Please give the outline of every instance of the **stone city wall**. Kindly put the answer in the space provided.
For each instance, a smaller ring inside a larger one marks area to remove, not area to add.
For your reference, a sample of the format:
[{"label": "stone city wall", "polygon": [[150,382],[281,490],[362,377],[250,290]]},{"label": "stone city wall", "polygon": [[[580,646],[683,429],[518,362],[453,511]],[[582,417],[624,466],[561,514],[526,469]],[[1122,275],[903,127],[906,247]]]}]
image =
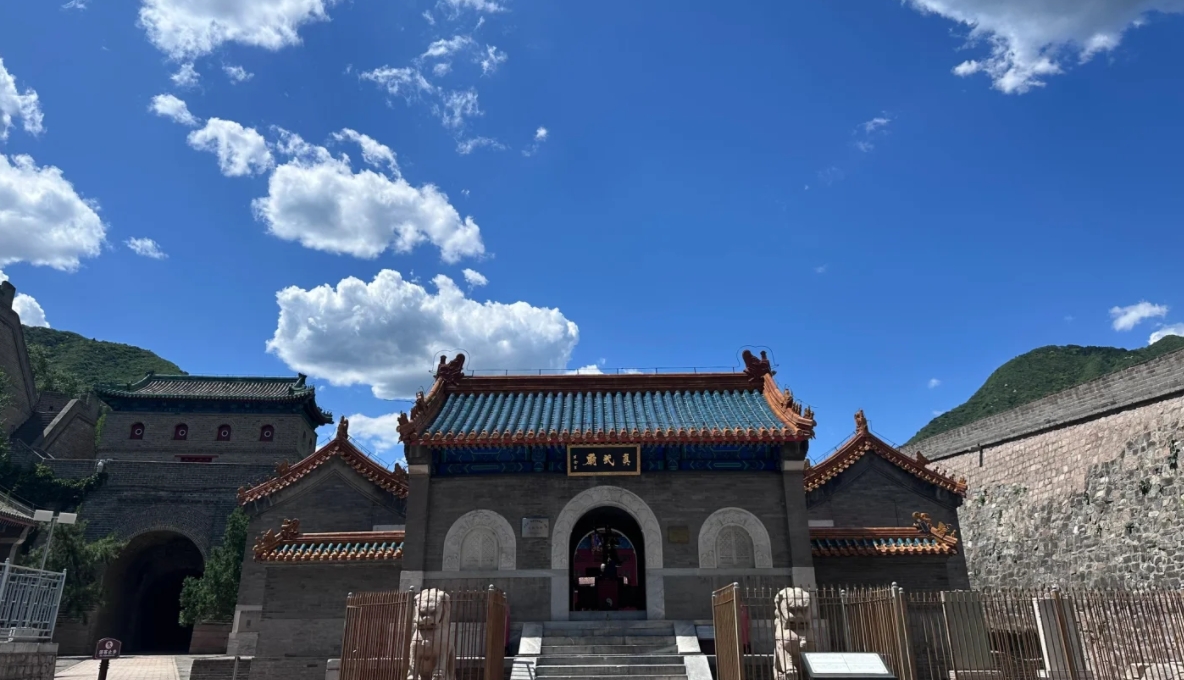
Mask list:
[{"label": "stone city wall", "polygon": [[[247,414],[235,415],[212,413],[159,413],[114,411],[107,414],[99,442],[98,457],[113,457],[125,460],[171,460],[180,455],[216,455],[220,461],[225,457],[250,458],[273,464],[285,459],[293,463],[313,453],[316,443],[316,433],[304,417],[293,414]],[[274,440],[261,441],[261,429],[265,424],[275,427]],[[231,437],[229,441],[217,441],[218,428],[223,425],[230,425]],[[187,426],[187,439],[174,440],[175,427],[179,423]],[[143,439],[131,439],[131,429],[134,424],[144,424]]]},{"label": "stone city wall", "polygon": [[967,477],[971,491],[959,514],[972,583],[977,587],[1060,585],[1180,586],[1184,571],[1184,502],[1180,497],[1178,458],[1184,439],[1184,351],[1179,351],[906,447],[910,455],[920,451],[944,470]]}]

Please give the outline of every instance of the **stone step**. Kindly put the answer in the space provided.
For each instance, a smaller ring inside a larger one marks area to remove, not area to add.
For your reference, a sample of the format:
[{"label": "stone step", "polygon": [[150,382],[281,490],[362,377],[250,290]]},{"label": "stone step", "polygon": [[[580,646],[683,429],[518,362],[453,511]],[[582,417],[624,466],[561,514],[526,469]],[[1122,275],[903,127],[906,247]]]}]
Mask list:
[{"label": "stone step", "polygon": [[557,656],[547,655],[539,658],[538,663],[545,665],[619,665],[640,664],[644,665],[665,664],[683,664],[682,655],[673,654],[622,654],[606,655],[598,654],[563,656]]},{"label": "stone step", "polygon": [[674,635],[623,635],[619,632],[615,635],[545,635],[542,639],[541,645],[572,644],[585,644],[596,645],[603,644],[614,645],[629,644],[650,645],[674,643],[676,639]]},{"label": "stone step", "polygon": [[640,631],[673,631],[673,624],[669,621],[626,621],[599,620],[595,621],[555,621],[543,623],[544,633],[592,630],[606,630],[625,631],[629,634],[648,634]]},{"label": "stone step", "polygon": [[605,655],[635,655],[658,654],[678,654],[677,644],[672,641],[652,644],[622,644],[618,645],[596,644],[556,644],[550,645],[544,644],[541,649],[541,656]]},{"label": "stone step", "polygon": [[541,661],[536,667],[536,677],[556,677],[587,676],[600,677],[611,676],[615,677],[624,675],[633,676],[668,676],[685,677],[685,665],[681,663],[677,664],[636,664],[614,665],[548,665]]}]

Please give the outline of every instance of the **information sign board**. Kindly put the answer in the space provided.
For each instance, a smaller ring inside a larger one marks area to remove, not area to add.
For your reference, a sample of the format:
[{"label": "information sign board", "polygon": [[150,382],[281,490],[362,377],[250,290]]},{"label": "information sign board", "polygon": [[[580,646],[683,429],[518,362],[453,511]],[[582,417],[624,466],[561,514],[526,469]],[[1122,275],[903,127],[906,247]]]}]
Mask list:
[{"label": "information sign board", "polygon": [[875,653],[833,653],[803,652],[802,659],[806,678],[843,680],[868,678],[883,679],[895,679],[893,672],[887,668],[880,656]]},{"label": "information sign board", "polygon": [[93,659],[114,659],[119,658],[121,650],[121,641],[111,638],[104,638],[98,641]]},{"label": "information sign board", "polygon": [[594,445],[582,446],[570,445],[568,449],[568,476],[604,476],[641,475],[640,459],[640,445]]}]

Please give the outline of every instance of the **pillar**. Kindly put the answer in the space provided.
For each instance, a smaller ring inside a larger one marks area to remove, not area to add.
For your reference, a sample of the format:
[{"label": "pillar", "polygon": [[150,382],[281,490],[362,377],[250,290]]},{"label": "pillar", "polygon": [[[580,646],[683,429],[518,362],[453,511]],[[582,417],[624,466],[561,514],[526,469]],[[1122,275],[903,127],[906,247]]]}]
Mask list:
[{"label": "pillar", "polygon": [[816,583],[809,533],[808,517],[804,484],[804,475],[808,442],[801,442],[783,446],[781,450],[781,464],[787,524],[793,585],[806,588],[813,587]]},{"label": "pillar", "polygon": [[431,476],[431,451],[427,447],[417,445],[405,447],[405,454],[408,462],[409,488],[406,507],[407,511],[401,574],[399,587],[402,591],[412,587],[422,588],[427,561],[426,549],[427,541],[429,499]]}]

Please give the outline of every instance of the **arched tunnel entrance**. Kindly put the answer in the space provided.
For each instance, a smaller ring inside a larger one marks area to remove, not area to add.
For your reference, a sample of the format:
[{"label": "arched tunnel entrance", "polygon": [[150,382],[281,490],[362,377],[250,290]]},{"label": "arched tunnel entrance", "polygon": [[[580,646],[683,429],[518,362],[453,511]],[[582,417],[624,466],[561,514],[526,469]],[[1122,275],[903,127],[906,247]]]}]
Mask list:
[{"label": "arched tunnel entrance", "polygon": [[105,601],[95,634],[99,637],[114,637],[122,641],[125,653],[188,653],[192,629],[179,624],[181,588],[185,577],[202,575],[204,562],[201,552],[191,540],[177,533],[165,531],[140,534],[129,542],[117,560],[108,568],[104,581]]}]

